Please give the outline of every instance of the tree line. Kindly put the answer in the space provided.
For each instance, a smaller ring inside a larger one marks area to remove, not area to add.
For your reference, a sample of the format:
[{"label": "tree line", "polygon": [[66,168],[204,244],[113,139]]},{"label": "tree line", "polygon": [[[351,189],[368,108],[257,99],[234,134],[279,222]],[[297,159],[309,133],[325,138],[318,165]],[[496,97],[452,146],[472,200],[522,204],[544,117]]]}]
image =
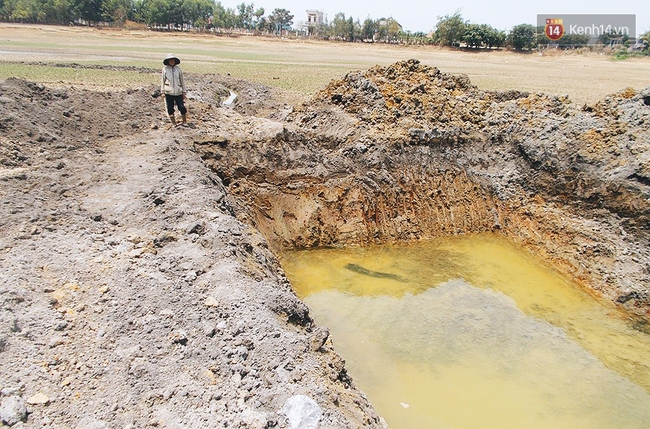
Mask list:
[{"label": "tree line", "polygon": [[[211,0],[0,0],[0,20],[11,22],[68,25],[107,25],[120,27],[129,21],[142,24],[152,29],[230,32],[248,32],[266,34],[293,34],[306,37],[353,42],[375,42],[409,44],[432,44],[442,46],[480,49],[507,48],[522,51],[549,43],[544,34],[544,29],[528,24],[515,25],[509,32],[496,29],[487,24],[475,24],[465,20],[459,12],[437,18],[434,32],[429,33],[405,31],[393,17],[376,19],[367,18],[363,22],[338,12],[330,22],[310,23],[305,27],[297,29],[292,28],[294,15],[286,9],[276,8],[268,16],[264,8],[256,8],[253,3],[242,3],[234,8],[226,8],[219,1]],[[585,37],[564,35],[561,46],[567,47],[583,45],[588,41]],[[650,32],[643,36],[644,43],[641,47],[647,54]],[[602,43],[607,44],[607,35],[603,35]]]},{"label": "tree line", "polygon": [[[539,27],[529,24],[522,24],[514,26],[508,33],[493,28],[486,24],[474,24],[464,20],[459,12],[439,18],[436,28],[432,38],[434,43],[443,46],[477,48],[497,48],[504,47],[520,51],[534,49],[540,46],[552,45],[562,49],[569,49],[587,45],[594,42],[589,35],[566,34],[557,42],[552,42],[546,37],[544,27]],[[601,45],[611,45],[615,47],[626,48],[632,46],[632,40],[627,36],[619,37],[609,34],[601,34],[594,43]],[[647,55],[650,42],[650,32],[646,32],[634,45],[640,53]]]},{"label": "tree line", "polygon": [[226,8],[219,2],[212,0],[0,0],[0,20],[7,22],[32,23],[66,25],[106,25],[119,27],[130,21],[144,24],[153,29],[192,30],[203,31],[215,29],[274,32],[281,28],[285,28],[292,23],[293,16],[286,9],[276,9],[267,17],[263,8],[255,9],[254,5],[242,3],[236,9]]}]

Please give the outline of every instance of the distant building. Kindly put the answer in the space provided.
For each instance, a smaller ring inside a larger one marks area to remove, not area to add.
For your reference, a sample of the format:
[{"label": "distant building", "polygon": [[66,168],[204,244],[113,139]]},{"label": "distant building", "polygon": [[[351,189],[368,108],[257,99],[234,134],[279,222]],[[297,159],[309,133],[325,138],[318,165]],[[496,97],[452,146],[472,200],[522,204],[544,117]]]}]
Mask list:
[{"label": "distant building", "polygon": [[324,14],[322,11],[314,10],[307,10],[307,20],[305,24],[307,27],[311,25],[320,25],[324,24]]},{"label": "distant building", "polygon": [[316,29],[321,26],[325,23],[325,18],[324,12],[316,10],[306,10],[307,14],[307,19],[304,21],[299,21],[295,27],[306,35],[308,35]]}]

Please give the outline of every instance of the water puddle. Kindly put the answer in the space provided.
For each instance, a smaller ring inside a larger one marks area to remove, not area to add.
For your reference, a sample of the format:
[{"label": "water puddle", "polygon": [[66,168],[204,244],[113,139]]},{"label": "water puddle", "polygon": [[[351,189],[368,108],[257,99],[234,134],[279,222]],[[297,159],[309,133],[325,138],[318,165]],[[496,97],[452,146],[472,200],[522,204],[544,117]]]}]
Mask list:
[{"label": "water puddle", "polygon": [[433,242],[393,246],[289,252],[282,256],[283,266],[298,295],[308,304],[318,325],[329,327],[337,351],[345,358],[354,382],[366,393],[375,407],[393,429],[444,428],[541,428],[548,429],[647,428],[650,421],[650,336],[634,329],[631,322],[613,306],[598,301],[549,267],[495,235],[451,237]]}]

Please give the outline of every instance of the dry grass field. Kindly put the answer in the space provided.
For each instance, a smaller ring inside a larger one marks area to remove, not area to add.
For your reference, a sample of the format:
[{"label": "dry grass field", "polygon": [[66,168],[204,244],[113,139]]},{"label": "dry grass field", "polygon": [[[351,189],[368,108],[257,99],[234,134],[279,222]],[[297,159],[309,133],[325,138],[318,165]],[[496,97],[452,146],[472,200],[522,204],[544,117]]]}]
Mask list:
[{"label": "dry grass field", "polygon": [[[292,91],[298,96],[311,94],[322,88],[331,80],[342,76],[348,71],[366,69],[375,65],[387,65],[396,61],[414,58],[448,73],[466,73],[473,83],[484,89],[513,89],[569,96],[575,103],[591,103],[627,87],[641,89],[650,86],[650,58],[640,58],[617,61],[606,55],[598,54],[535,53],[523,54],[508,52],[461,52],[433,47],[411,47],[260,38],[244,36],[239,37],[68,27],[0,24],[0,50],[4,60],[0,66],[0,78],[18,77],[50,84],[70,84],[87,86],[120,87],[152,83],[152,74],[136,70],[124,71],[124,66],[158,69],[165,54],[171,51],[181,57],[184,70],[189,72],[226,74]],[[117,70],[51,67],[58,63],[117,65]]]}]

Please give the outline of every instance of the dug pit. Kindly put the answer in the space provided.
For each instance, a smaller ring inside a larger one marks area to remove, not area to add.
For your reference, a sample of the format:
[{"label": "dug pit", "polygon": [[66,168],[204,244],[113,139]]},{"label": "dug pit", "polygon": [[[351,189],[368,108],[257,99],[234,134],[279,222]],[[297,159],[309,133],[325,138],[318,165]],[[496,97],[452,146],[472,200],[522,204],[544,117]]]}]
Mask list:
[{"label": "dug pit", "polygon": [[[540,291],[533,300],[537,309],[523,314],[507,298],[456,279],[469,279],[473,260],[438,285],[428,262],[441,256],[423,250],[417,269],[403,267],[407,247],[345,252],[347,259],[334,252],[284,253],[285,268],[319,323],[332,329],[333,338],[357,381],[392,427],[447,427],[443,421],[457,427],[501,427],[505,424],[529,424],[530,414],[563,416],[554,421],[537,422],[540,427],[559,427],[578,421],[591,427],[642,426],[648,415],[638,414],[649,404],[647,370],[649,295],[648,213],[650,208],[648,124],[650,114],[640,94],[628,89],[592,106],[575,106],[565,98],[536,94],[480,91],[464,77],[447,75],[412,60],[345,76],[296,109],[266,135],[241,139],[226,137],[195,142],[196,149],[227,186],[240,219],[261,231],[275,251],[439,241],[441,237],[499,235],[542,257],[594,295],[617,303],[632,315],[607,318],[607,306],[597,306],[587,296],[566,312],[551,301],[564,298],[572,286],[536,270],[512,281],[512,288]],[[347,270],[373,278],[361,296],[347,289],[358,283],[341,273]],[[394,299],[414,286],[406,278],[427,273],[422,289]],[[629,414],[615,412],[615,401],[633,401]],[[506,266],[486,281],[501,283],[510,269]],[[594,382],[610,393],[597,398],[589,396]],[[576,314],[584,314],[591,327],[585,328]],[[449,265],[434,266],[436,274],[445,273]],[[555,388],[568,380],[575,390]],[[508,251],[498,247],[490,251],[505,257]],[[568,362],[591,362],[579,369]],[[477,326],[467,326],[468,320],[478,320]],[[607,333],[599,328],[617,326]],[[517,260],[517,270],[527,265]],[[554,295],[555,287],[567,290]],[[627,350],[639,350],[633,358]]]},{"label": "dug pit", "polygon": [[575,106],[566,98],[541,94],[484,91],[472,85],[466,77],[448,75],[413,60],[350,74],[319,92],[310,102],[297,107],[282,120],[241,138],[224,133],[194,143],[205,163],[217,173],[234,199],[239,217],[261,231],[274,249],[284,249],[373,244],[428,239],[448,235],[495,231],[537,253],[596,293],[617,302],[641,317],[647,317],[650,301],[647,289],[650,278],[648,231],[650,208],[650,132],[647,127],[650,113],[640,94],[629,88],[593,105]]}]

